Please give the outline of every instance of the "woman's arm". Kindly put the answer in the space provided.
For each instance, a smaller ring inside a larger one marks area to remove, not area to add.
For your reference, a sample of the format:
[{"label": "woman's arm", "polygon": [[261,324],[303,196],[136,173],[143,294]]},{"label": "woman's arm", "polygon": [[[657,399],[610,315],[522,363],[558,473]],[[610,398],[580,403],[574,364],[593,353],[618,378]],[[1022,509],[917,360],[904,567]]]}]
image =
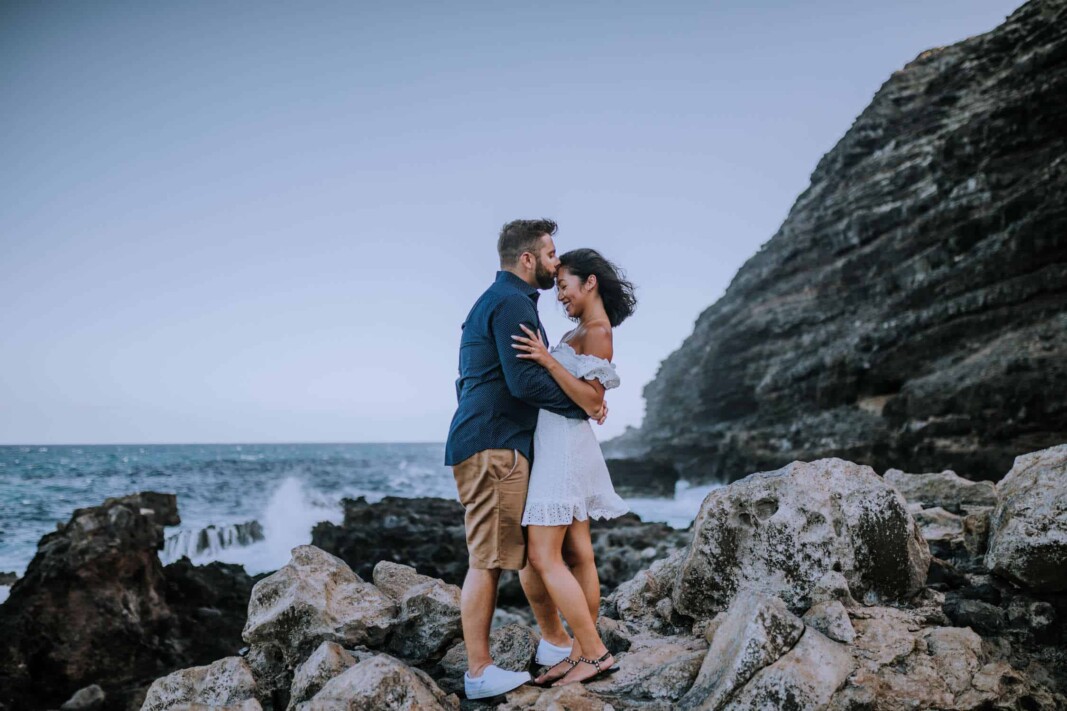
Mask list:
[{"label": "woman's arm", "polygon": [[[586,380],[577,378],[564,368],[547,350],[539,334],[520,324],[520,328],[526,333],[526,337],[515,335],[511,336],[516,342],[512,346],[521,352],[516,357],[531,360],[543,366],[568,397],[581,407],[592,417],[596,417],[604,403],[605,387],[597,380]],[[584,346],[588,354],[607,359],[611,357],[611,335],[609,329],[592,329],[585,335]]]}]

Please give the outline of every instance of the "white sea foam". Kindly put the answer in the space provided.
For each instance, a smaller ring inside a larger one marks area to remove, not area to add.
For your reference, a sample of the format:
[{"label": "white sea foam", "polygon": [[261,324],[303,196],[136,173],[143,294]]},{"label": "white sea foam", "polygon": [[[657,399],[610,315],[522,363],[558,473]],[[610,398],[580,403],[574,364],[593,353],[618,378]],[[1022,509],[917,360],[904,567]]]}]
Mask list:
[{"label": "white sea foam", "polygon": [[0,605],[8,598],[10,591],[10,586],[0,586]]},{"label": "white sea foam", "polygon": [[[235,526],[219,526],[214,529],[223,535],[223,540],[209,536],[213,544],[200,551],[195,551],[191,559],[198,564],[214,561],[243,565],[249,574],[278,570],[289,561],[292,548],[311,542],[311,531],[315,524],[324,521],[339,523],[344,519],[339,500],[310,494],[298,477],[288,477],[282,481],[271,497],[258,521],[262,523],[264,540],[241,546],[231,539],[227,544],[226,537]],[[163,550],[162,558],[166,563],[181,556],[180,550],[183,545],[187,551],[195,546],[200,530],[185,529],[171,534],[168,539],[176,541],[172,548]]]},{"label": "white sea foam", "polygon": [[644,522],[664,522],[675,528],[685,529],[693,521],[703,501],[710,492],[721,487],[721,484],[691,485],[684,480],[677,482],[675,494],[673,499],[635,497],[626,499],[632,510],[640,516]]}]

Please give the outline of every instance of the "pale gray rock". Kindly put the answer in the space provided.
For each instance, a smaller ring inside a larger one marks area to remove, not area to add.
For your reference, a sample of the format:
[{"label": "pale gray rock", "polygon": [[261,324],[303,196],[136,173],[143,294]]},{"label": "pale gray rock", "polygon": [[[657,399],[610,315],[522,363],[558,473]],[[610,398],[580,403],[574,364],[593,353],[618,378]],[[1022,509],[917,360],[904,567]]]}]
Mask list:
[{"label": "pale gray rock", "polygon": [[963,543],[969,557],[973,559],[982,560],[986,553],[988,547],[989,531],[993,507],[975,507],[968,510],[963,522]]},{"label": "pale gray rock", "polygon": [[1067,444],[1016,457],[1012,470],[997,485],[1000,500],[990,519],[990,534],[985,563],[991,571],[1025,587],[1044,592],[1067,591]]},{"label": "pale gray rock", "polygon": [[962,506],[995,506],[997,502],[996,488],[991,481],[971,481],[959,476],[949,469],[938,473],[909,474],[897,469],[890,469],[885,472],[884,479],[904,496],[905,500],[910,503],[919,503],[925,508],[943,508],[956,511]]},{"label": "pale gray rock", "polygon": [[256,696],[256,683],[248,663],[241,657],[228,657],[207,665],[180,670],[158,679],[151,684],[140,711],[167,711],[181,707],[198,704],[217,707],[238,706],[247,701],[254,701]]},{"label": "pale gray rock", "polygon": [[296,705],[311,698],[330,680],[356,664],[358,660],[353,654],[334,642],[326,641],[321,644],[295,671],[290,693],[289,709],[294,709]]},{"label": "pale gray rock", "polygon": [[829,571],[842,573],[852,596],[868,604],[884,601],[906,601],[923,588],[930,559],[929,549],[898,491],[888,486],[871,468],[838,459],[826,459],[809,463],[795,462],[777,471],[753,474],[707,495],[695,520],[693,544],[685,551],[673,591],[674,610],[697,619],[711,616],[728,605],[739,590],[749,588],[781,599],[793,610],[800,612],[811,606],[813,590]]},{"label": "pale gray rock", "polygon": [[421,671],[408,666],[401,661],[386,654],[381,654],[360,662],[332,679],[309,701],[300,704],[296,707],[298,711],[415,711],[459,711],[459,701],[455,696],[445,694],[428,675]]},{"label": "pale gray rock", "polygon": [[73,696],[60,706],[61,711],[94,711],[102,706],[106,697],[105,693],[99,685],[94,684],[78,690]]},{"label": "pale gray rock", "polygon": [[[602,608],[606,614],[621,620],[642,624],[657,632],[667,632],[672,630],[668,619],[664,619],[663,613],[668,611],[662,602],[671,598],[673,586],[685,554],[685,548],[674,552],[667,557],[656,561],[647,569],[640,572],[632,579],[623,583],[603,601]],[[671,612],[674,606],[672,600]]]},{"label": "pale gray rock", "polygon": [[750,590],[744,590],[737,595],[729,607],[705,656],[696,679],[679,703],[679,708],[697,711],[715,711],[726,707],[731,697],[761,669],[776,661],[793,647],[801,637],[805,628],[803,622],[791,613],[781,600]]},{"label": "pale gray rock", "polygon": [[251,646],[249,661],[262,685],[269,690],[288,687],[293,669],[324,641],[334,641],[344,646],[381,644],[395,622],[396,604],[374,586],[361,580],[343,561],[313,546],[306,545],[293,548],[291,561],[278,571],[257,583],[252,590],[243,637]]},{"label": "pale gray rock", "polygon": [[808,627],[794,647],[776,661],[758,671],[729,702],[730,711],[745,709],[768,709],[801,711],[824,708],[853,671],[856,665],[847,647]]},{"label": "pale gray rock", "polygon": [[852,643],[856,637],[856,632],[850,620],[847,610],[841,602],[837,600],[815,603],[804,615],[802,619],[805,623],[834,640],[848,644]]},{"label": "pale gray rock", "polygon": [[586,684],[591,691],[612,698],[624,698],[628,700],[677,700],[690,688],[697,676],[708,649],[707,643],[702,639],[684,635],[666,637],[654,634],[644,633],[633,638],[627,652],[616,652],[615,656],[619,669],[616,673]]},{"label": "pale gray rock", "polygon": [[914,514],[914,518],[927,542],[940,541],[947,541],[955,539],[963,539],[964,517],[950,512],[940,507],[936,507],[923,510]]},{"label": "pale gray rock", "polygon": [[831,570],[823,574],[814,584],[808,596],[811,603],[815,603],[834,600],[841,602],[845,607],[853,607],[859,604],[852,596],[847,581],[842,573]]},{"label": "pale gray rock", "polygon": [[571,684],[562,687],[554,688],[540,688],[528,685],[521,686],[506,695],[506,702],[496,707],[496,711],[615,711],[615,706],[596,695],[583,684]]},{"label": "pale gray rock", "polygon": [[[496,665],[503,669],[514,671],[527,671],[533,660],[540,637],[529,627],[523,624],[512,624],[490,631],[490,653]],[[439,663],[444,676],[439,677],[439,682],[446,691],[457,691],[463,688],[462,678],[468,667],[467,653],[465,643],[460,641],[449,649]]]},{"label": "pale gray rock", "polygon": [[412,662],[422,662],[433,656],[462,634],[460,603],[461,589],[429,576],[419,575],[414,568],[382,560],[375,567],[373,573],[374,585],[396,602],[400,609],[387,645],[387,651]]}]

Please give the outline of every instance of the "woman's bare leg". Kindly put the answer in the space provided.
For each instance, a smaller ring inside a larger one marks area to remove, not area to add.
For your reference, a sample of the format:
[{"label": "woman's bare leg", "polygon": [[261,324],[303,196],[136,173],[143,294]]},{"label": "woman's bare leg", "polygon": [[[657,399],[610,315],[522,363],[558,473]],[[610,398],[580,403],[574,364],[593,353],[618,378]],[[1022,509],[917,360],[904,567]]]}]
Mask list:
[{"label": "woman's bare leg", "polygon": [[[564,526],[528,526],[528,553],[529,563],[540,576],[549,595],[568,623],[575,636],[575,641],[571,655],[572,660],[583,655],[590,658],[598,658],[607,651],[597,632],[583,589],[563,560],[562,547],[568,528]],[[589,665],[579,665],[566,674],[568,681],[579,681],[597,672]],[[610,657],[603,663],[609,666],[615,661]]]},{"label": "woman's bare leg", "polygon": [[587,602],[594,625],[598,619],[600,603],[600,586],[590,534],[590,520],[581,521],[576,520],[569,526],[563,542],[563,557],[582,589]]},{"label": "woman's bare leg", "polygon": [[557,646],[565,647],[571,645],[571,638],[563,626],[558,609],[552,600],[540,576],[531,565],[527,564],[519,573],[520,582],[535,617],[543,639]]}]

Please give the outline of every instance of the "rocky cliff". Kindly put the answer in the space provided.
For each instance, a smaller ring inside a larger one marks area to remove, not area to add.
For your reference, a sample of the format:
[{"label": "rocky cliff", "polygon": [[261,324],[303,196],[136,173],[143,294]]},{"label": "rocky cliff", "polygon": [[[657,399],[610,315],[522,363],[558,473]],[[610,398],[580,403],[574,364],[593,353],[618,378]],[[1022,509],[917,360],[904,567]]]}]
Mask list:
[{"label": "rocky cliff", "polygon": [[992,478],[1008,470],[1015,455],[1067,440],[1067,1],[1035,0],[1021,7],[994,31],[945,48],[926,51],[884,84],[841,141],[822,159],[779,231],[741,268],[723,297],[700,315],[693,332],[646,387],[647,413],[643,427],[617,443],[671,458],[686,478],[733,480],[751,471],[772,469],[792,461],[838,455],[883,470],[891,464],[911,471],[953,469],[969,478]]}]

